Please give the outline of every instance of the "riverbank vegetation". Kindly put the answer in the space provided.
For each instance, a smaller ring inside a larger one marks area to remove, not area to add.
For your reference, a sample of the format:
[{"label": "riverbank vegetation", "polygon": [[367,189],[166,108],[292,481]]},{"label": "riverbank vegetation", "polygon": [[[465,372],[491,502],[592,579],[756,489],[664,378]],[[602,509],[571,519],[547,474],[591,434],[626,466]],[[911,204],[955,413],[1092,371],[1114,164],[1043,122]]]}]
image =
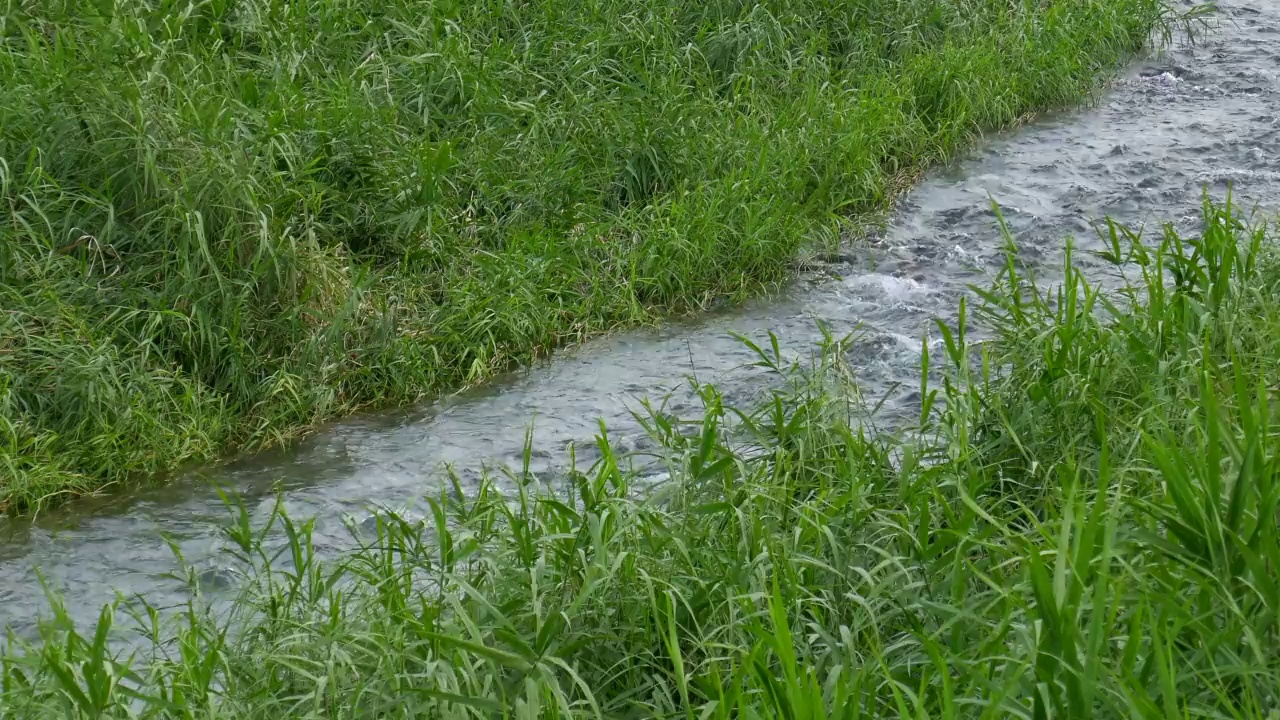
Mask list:
[{"label": "riverbank vegetation", "polygon": [[506,0],[138,0],[8,0],[0,8],[0,506],[18,513],[234,450],[283,441],[315,424],[368,405],[400,403],[476,381],[585,336],[742,296],[781,280],[799,249],[832,243],[841,216],[880,208],[928,165],[952,157],[982,130],[1007,126],[1043,108],[1080,100],[1147,40],[1165,12],[1160,0],[879,0],[514,2]]},{"label": "riverbank vegetation", "polygon": [[[830,343],[812,367],[791,367],[765,342],[759,360],[783,377],[775,394],[756,408],[726,408],[714,386],[700,386],[706,417],[686,423],[654,412],[647,424],[672,475],[656,488],[638,481],[601,438],[602,461],[566,479],[514,475],[512,491],[443,492],[424,523],[386,513],[359,551],[328,563],[314,559],[307,525],[277,514],[274,540],[243,516],[228,529],[233,564],[244,571],[247,587],[231,609],[210,615],[199,598],[173,622],[142,612],[143,650],[128,658],[107,639],[112,610],[85,636],[55,618],[36,642],[0,661],[0,718],[642,717],[717,718],[1274,718],[1280,703],[1280,424],[1275,407],[1280,366],[1280,257],[1265,225],[1247,225],[1228,206],[1206,205],[1202,236],[1183,239],[1171,227],[1142,236],[1112,225],[1104,235],[1114,273],[1105,292],[1067,260],[1061,283],[1036,282],[1011,256],[1005,271],[954,324],[940,324],[922,360],[919,427],[900,438],[870,436],[838,343]],[[966,329],[975,321],[993,334],[977,344]]]}]

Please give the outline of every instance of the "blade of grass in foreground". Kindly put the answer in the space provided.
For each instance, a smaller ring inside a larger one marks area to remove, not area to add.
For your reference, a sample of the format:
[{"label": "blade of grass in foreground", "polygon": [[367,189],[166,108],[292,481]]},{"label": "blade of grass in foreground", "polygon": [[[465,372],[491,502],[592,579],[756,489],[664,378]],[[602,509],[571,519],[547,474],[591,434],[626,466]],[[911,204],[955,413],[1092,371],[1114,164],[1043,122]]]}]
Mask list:
[{"label": "blade of grass in foreground", "polygon": [[[1119,292],[1104,292],[1071,267],[1065,288],[1015,286],[1000,278],[966,322],[1000,321],[985,348],[985,378],[973,383],[967,331],[953,331],[942,373],[946,381],[921,431],[902,438],[871,437],[854,424],[860,415],[838,343],[828,343],[813,365],[775,365],[785,382],[758,406],[729,408],[713,387],[702,387],[706,416],[696,424],[648,419],[672,479],[651,493],[637,491],[602,431],[603,460],[563,481],[521,473],[508,498],[487,478],[475,492],[443,491],[422,523],[387,513],[349,556],[318,560],[307,524],[272,516],[288,532],[283,545],[233,516],[234,558],[247,584],[230,606],[208,611],[202,594],[175,616],[136,611],[144,639],[135,655],[111,639],[112,608],[86,637],[61,615],[29,642],[12,637],[0,658],[0,718],[641,717],[823,719],[864,717],[1272,718],[1280,698],[1280,550],[1277,541],[1280,441],[1270,403],[1280,358],[1280,271],[1268,227],[1245,225],[1230,205],[1206,203],[1202,238],[1115,232],[1112,258],[1135,279]],[[1180,268],[1168,284],[1152,280],[1151,268]],[[1210,265],[1234,251],[1248,254],[1245,260]]]}]

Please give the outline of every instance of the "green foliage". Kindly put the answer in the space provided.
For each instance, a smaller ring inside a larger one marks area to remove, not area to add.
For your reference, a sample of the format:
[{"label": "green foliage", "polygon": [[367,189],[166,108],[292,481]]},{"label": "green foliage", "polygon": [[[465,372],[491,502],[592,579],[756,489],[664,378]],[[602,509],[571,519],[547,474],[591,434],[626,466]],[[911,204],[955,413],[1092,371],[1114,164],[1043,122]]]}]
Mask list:
[{"label": "green foliage", "polygon": [[19,511],[233,449],[281,441],[319,421],[371,404],[400,403],[485,377],[584,336],[741,296],[784,277],[788,259],[848,213],[876,208],[927,165],[951,157],[981,130],[1011,124],[1046,106],[1079,100],[1167,19],[1160,0],[806,0],[795,2],[573,0],[566,2],[418,0],[2,0],[0,11],[0,507]]},{"label": "green foliage", "polygon": [[1228,206],[1206,205],[1204,234],[1188,241],[1169,228],[1154,243],[1113,225],[1108,256],[1127,279],[1119,291],[1101,292],[1068,261],[1065,283],[1053,291],[1010,268],[983,296],[978,315],[999,328],[990,343],[971,345],[964,325],[939,327],[946,362],[923,360],[922,427],[904,439],[866,437],[856,422],[862,411],[833,339],[812,367],[785,366],[775,346],[756,347],[762,365],[785,376],[781,389],[754,410],[727,408],[713,386],[699,386],[707,414],[694,423],[651,412],[643,419],[671,468],[671,481],[649,490],[624,471],[603,433],[598,464],[548,485],[524,471],[511,477],[514,493],[504,496],[488,483],[465,498],[456,486],[440,494],[423,522],[385,513],[357,551],[329,563],[315,560],[308,527],[278,512],[256,529],[243,509],[227,531],[232,562],[245,573],[246,589],[229,610],[211,614],[199,596],[173,620],[144,609],[141,650],[128,656],[105,639],[116,608],[107,608],[91,638],[56,616],[34,643],[15,643],[0,663],[0,718],[629,717],[839,719],[870,717],[1183,718],[1274,718],[1280,703],[1280,422],[1271,408],[1280,339],[1280,264],[1264,227],[1247,227]]}]

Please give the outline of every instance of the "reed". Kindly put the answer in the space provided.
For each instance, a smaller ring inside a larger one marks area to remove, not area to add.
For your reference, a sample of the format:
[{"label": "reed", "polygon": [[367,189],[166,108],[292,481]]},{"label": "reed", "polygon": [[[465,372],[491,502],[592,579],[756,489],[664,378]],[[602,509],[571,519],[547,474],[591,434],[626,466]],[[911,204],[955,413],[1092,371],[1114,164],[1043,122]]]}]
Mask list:
[{"label": "reed", "polygon": [[[277,512],[263,528],[241,511],[228,525],[229,562],[244,574],[244,590],[229,607],[212,613],[193,581],[193,601],[175,618],[132,604],[144,642],[131,653],[112,643],[108,629],[125,608],[106,607],[96,628],[77,629],[56,614],[30,643],[14,640],[0,663],[0,718],[484,718],[1091,718],[1274,718],[1280,699],[1279,423],[1272,407],[1280,353],[1280,264],[1266,226],[1246,224],[1229,205],[1207,204],[1203,235],[1184,239],[1168,228],[1150,238],[1111,225],[1109,256],[1126,279],[1120,291],[1103,292],[1068,260],[1062,282],[1051,285],[1023,275],[1012,255],[1007,271],[952,325],[941,325],[922,362],[921,423],[904,437],[870,437],[860,429],[861,407],[833,339],[809,366],[789,366],[765,343],[759,360],[782,377],[776,393],[756,408],[728,408],[714,386],[698,386],[707,412],[695,423],[653,414],[645,419],[672,480],[645,491],[601,434],[598,463],[560,479],[515,472],[507,496],[487,482],[471,494],[452,488],[434,498],[424,521],[385,513],[355,552],[318,561],[306,524]],[[996,330],[989,342],[972,343],[967,328],[975,320]]]},{"label": "reed", "polygon": [[683,0],[534,2],[431,0],[2,0],[0,12],[0,508],[20,513],[229,452],[286,441],[320,422],[366,406],[403,403],[468,384],[585,337],[742,297],[782,280],[798,250],[832,243],[843,217],[878,208],[925,167],[952,157],[985,130],[1011,125],[1044,108],[1081,101],[1172,16],[1159,0]]}]

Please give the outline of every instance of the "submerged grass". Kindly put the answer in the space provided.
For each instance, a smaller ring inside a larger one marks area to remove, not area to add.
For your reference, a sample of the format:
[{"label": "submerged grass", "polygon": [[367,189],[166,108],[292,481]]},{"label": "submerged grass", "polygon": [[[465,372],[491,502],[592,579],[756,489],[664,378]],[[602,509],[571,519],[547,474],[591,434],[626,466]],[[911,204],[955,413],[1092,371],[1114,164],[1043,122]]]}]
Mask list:
[{"label": "submerged grass", "polygon": [[644,492],[601,438],[602,460],[551,488],[527,473],[516,475],[515,493],[445,491],[424,523],[386,513],[359,551],[331,563],[314,559],[307,524],[272,516],[286,543],[274,544],[242,514],[227,533],[248,588],[229,612],[212,616],[198,599],[174,622],[141,612],[146,651],[125,657],[107,638],[114,610],[106,608],[93,636],[79,635],[63,617],[45,625],[40,639],[0,659],[0,718],[639,717],[808,719],[876,717],[1169,718],[1275,718],[1280,709],[1280,420],[1273,409],[1280,359],[1280,258],[1265,226],[1248,226],[1227,206],[1209,204],[1202,236],[1185,240],[1169,228],[1151,239],[1112,225],[1108,256],[1128,279],[1119,292],[1103,293],[1067,261],[1063,284],[1050,288],[1022,275],[1013,256],[976,311],[995,339],[971,344],[965,309],[923,360],[920,431],[903,440],[869,437],[857,428],[858,404],[836,343],[808,370],[785,366],[771,349],[760,350],[760,361],[790,381],[754,410],[726,407],[714,387],[701,385],[706,417],[686,424],[655,412],[646,422],[673,465],[669,483]]},{"label": "submerged grass", "polygon": [[0,0],[0,508],[21,512],[231,449],[281,441],[315,423],[369,404],[396,403],[471,382],[582,337],[738,296],[779,280],[798,248],[831,242],[839,215],[876,208],[923,167],[953,155],[983,129],[1008,125],[1042,108],[1081,99],[1169,16],[1160,0],[684,0],[533,2],[498,0]]}]

